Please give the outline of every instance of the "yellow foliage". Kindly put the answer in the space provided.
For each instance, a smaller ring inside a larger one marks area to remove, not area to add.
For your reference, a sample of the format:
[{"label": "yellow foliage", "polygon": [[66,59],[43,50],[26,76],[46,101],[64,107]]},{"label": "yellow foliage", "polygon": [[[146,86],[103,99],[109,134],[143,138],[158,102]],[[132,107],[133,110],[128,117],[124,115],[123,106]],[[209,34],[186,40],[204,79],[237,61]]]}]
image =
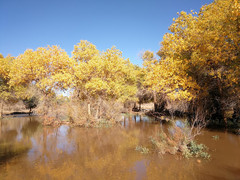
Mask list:
[{"label": "yellow foliage", "polygon": [[66,52],[57,46],[49,46],[45,48],[41,47],[34,51],[30,49],[26,50],[23,54],[19,55],[13,62],[10,73],[11,81],[10,79],[10,84],[13,86],[21,84],[27,84],[31,83],[36,84],[37,87],[45,93],[49,93],[54,89],[62,89],[66,88],[66,84],[71,84],[71,79],[70,72],[73,64],[73,60],[69,58]]},{"label": "yellow foliage", "polygon": [[[158,54],[161,58],[157,63],[151,66],[151,71],[147,74],[146,81],[149,87],[159,92],[165,93],[169,97],[172,99],[183,99],[190,100],[197,97],[201,94],[205,94],[213,80],[217,78],[223,87],[230,85],[235,88],[239,88],[240,80],[240,73],[239,69],[240,65],[239,57],[240,48],[239,44],[240,40],[239,32],[240,26],[240,4],[238,0],[218,0],[209,5],[203,6],[198,14],[192,11],[190,14],[183,12],[179,13],[179,17],[173,20],[173,24],[169,27],[170,33],[165,34]],[[149,64],[144,63],[147,70],[149,68]]]},{"label": "yellow foliage", "polygon": [[85,40],[81,40],[78,44],[74,46],[74,49],[72,53],[72,57],[75,61],[80,62],[87,62],[93,58],[94,56],[98,56],[99,54],[99,50],[96,49],[96,46]]},{"label": "yellow foliage", "polygon": [[27,88],[24,86],[20,85],[11,87],[9,84],[10,78],[10,69],[15,59],[14,57],[8,56],[5,58],[2,56],[0,56],[0,102],[9,102],[13,103],[18,101],[19,99],[28,97],[29,95],[30,94],[26,92]]},{"label": "yellow foliage", "polygon": [[[90,43],[86,41],[82,41],[76,46],[74,46],[73,57],[77,61],[73,68],[73,87],[77,96],[81,98],[97,97],[101,97],[105,99],[114,99],[122,101],[133,99],[137,90],[136,85],[136,79],[134,67],[129,61],[130,60],[122,58],[122,52],[117,49],[113,47],[101,53],[97,50],[95,46]],[[89,56],[85,56],[87,52]],[[78,58],[75,57],[78,56]]]}]

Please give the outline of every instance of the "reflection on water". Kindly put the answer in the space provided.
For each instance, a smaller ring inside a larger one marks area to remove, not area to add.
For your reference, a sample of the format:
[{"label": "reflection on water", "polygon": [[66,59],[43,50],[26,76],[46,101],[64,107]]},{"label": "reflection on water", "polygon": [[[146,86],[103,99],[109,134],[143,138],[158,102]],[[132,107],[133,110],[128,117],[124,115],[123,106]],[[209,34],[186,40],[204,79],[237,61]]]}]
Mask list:
[{"label": "reflection on water", "polygon": [[[19,117],[4,119],[0,121],[0,179],[161,179],[240,179],[240,157],[239,153],[240,143],[240,137],[229,133],[206,130],[198,139],[199,142],[207,145],[210,149],[210,153],[212,157],[211,161],[202,160],[200,164],[194,159],[187,160],[177,156],[165,155],[162,157],[155,154],[150,154],[144,155],[135,151],[136,145],[147,145],[150,136],[162,129],[167,128],[168,124],[162,124],[151,119],[145,116],[130,116],[128,115],[123,118],[122,127],[100,129],[96,128],[89,129],[76,127],[62,126],[57,128],[49,127],[42,127],[41,120],[37,117]],[[211,137],[218,134],[220,140],[215,140]],[[180,121],[176,121],[177,126],[184,126]]]},{"label": "reflection on water", "polygon": [[3,164],[7,162],[11,159],[15,157],[28,152],[28,151],[31,147],[31,145],[29,141],[29,137],[33,136],[33,135],[40,127],[40,123],[33,118],[35,117],[28,118],[30,117],[26,118],[16,118],[1,120],[0,125],[0,164]]}]

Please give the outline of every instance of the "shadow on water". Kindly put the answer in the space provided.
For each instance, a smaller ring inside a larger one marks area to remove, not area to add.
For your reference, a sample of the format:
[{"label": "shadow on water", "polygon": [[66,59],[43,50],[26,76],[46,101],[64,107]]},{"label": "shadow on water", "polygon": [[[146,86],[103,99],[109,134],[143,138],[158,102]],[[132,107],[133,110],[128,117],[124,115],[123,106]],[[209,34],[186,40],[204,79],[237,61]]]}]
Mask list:
[{"label": "shadow on water", "polygon": [[21,155],[25,153],[27,153],[30,148],[28,147],[22,146],[22,145],[17,143],[15,144],[7,144],[9,143],[3,144],[5,143],[0,142],[1,146],[0,144],[0,165],[5,163],[7,162],[11,159],[17,156]]}]

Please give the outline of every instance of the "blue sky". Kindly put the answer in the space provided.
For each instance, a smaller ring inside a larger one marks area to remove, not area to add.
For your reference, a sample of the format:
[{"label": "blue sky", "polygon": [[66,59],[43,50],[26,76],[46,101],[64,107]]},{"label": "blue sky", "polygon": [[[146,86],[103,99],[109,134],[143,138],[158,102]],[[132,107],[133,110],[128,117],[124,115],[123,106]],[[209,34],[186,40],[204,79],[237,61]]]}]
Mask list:
[{"label": "blue sky", "polygon": [[38,47],[45,47],[48,45],[58,45],[70,55],[73,49],[73,46],[81,40],[87,40],[96,45],[98,49],[102,51],[114,45],[123,52],[123,56],[130,59],[133,64],[142,64],[139,54],[145,50],[151,50],[156,52],[160,47],[160,43],[164,34],[168,31],[168,27],[172,24],[172,19],[177,17],[177,12],[184,11],[190,12],[192,10],[198,11],[202,5],[211,3],[213,0],[133,0],[70,0],[0,0],[0,52],[5,56],[9,54],[13,56],[17,56],[22,53],[27,49],[35,49]]}]

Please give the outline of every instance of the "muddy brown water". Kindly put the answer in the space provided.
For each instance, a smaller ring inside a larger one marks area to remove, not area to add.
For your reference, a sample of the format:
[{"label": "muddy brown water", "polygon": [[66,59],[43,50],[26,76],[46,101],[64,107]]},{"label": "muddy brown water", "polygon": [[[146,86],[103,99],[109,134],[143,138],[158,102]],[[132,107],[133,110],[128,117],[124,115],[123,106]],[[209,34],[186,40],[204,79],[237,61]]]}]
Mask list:
[{"label": "muddy brown water", "polygon": [[[187,159],[172,155],[166,154],[160,157],[157,153],[145,154],[141,154],[135,150],[137,145],[147,145],[149,141],[149,137],[163,128],[167,128],[168,125],[161,124],[145,116],[125,116],[122,127],[106,128],[95,128],[87,129],[85,128],[71,127],[64,125],[58,128],[48,127],[42,127],[40,117],[8,117],[0,121],[0,180],[8,179],[10,180],[21,179],[25,180],[32,179],[91,179],[95,180],[102,179],[135,179],[139,180],[144,179],[190,179],[202,179],[206,180],[217,179],[240,179],[240,136],[235,135],[227,132],[212,130],[204,130],[203,134],[198,137],[198,142],[203,143],[209,147],[209,152],[211,155],[211,160],[200,160],[196,158]],[[211,137],[216,135],[220,138],[217,140]]]}]

